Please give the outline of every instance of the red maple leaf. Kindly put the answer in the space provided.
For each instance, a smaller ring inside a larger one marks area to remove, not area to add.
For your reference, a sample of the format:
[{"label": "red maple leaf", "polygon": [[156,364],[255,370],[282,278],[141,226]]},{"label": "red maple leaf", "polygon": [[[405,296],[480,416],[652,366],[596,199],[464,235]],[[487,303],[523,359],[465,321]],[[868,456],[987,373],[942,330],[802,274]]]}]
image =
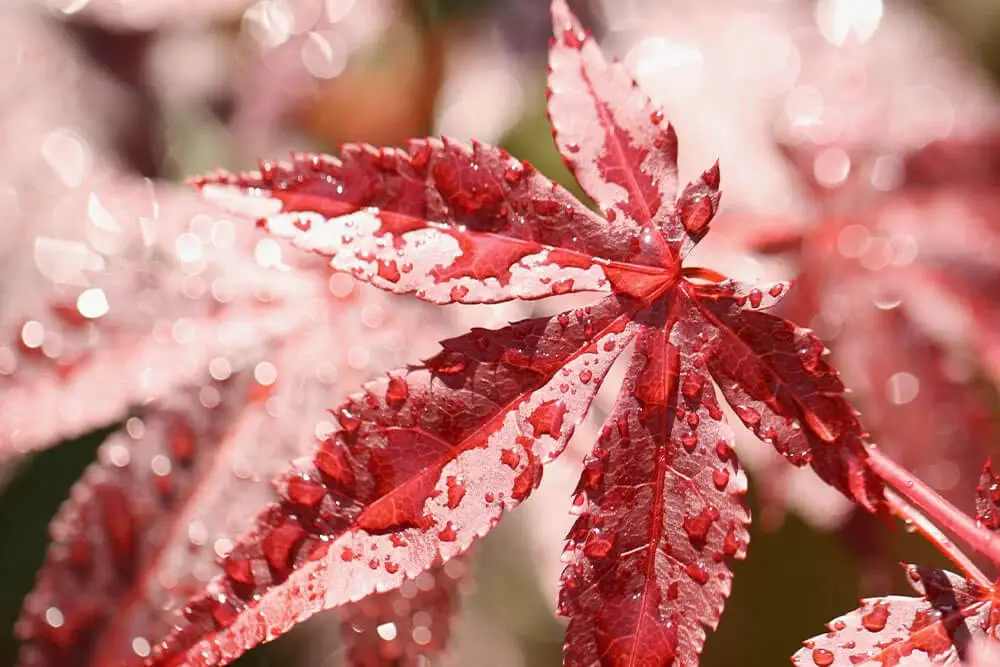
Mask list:
[{"label": "red maple leaf", "polygon": [[[982,371],[995,386],[1000,380],[1000,347],[993,333],[1000,319],[993,296],[1000,275],[991,246],[996,236],[997,176],[996,135],[933,143],[898,160],[898,184],[883,192],[858,175],[832,190],[817,183],[811,172],[819,147],[799,147],[785,151],[812,191],[821,214],[810,226],[790,220],[765,222],[757,228],[741,215],[731,222],[744,228],[745,246],[791,260],[798,269],[795,292],[781,304],[780,314],[813,327],[834,347],[834,359],[853,389],[875,439],[894,457],[963,508],[972,511],[965,489],[978,477],[980,460],[994,447],[996,431],[982,388],[974,380],[974,371]],[[891,160],[857,151],[848,158],[852,174],[870,174]],[[973,360],[974,368],[963,368],[956,350]]]},{"label": "red maple leaf", "polygon": [[[963,571],[964,577],[938,568],[912,565],[905,566],[909,582],[923,597],[889,596],[862,600],[862,606],[828,623],[829,632],[806,641],[792,659],[795,665],[826,667],[832,665],[878,664],[887,667],[910,664],[948,665],[969,664],[985,659],[999,648],[997,631],[1000,626],[1000,594],[997,582],[991,580],[933,523],[892,490],[885,492],[890,510],[906,522],[908,529],[918,531]],[[976,491],[976,529],[986,541],[995,538],[998,477],[993,474],[988,461]],[[948,502],[938,497],[943,506]]]},{"label": "red maple leaf", "polygon": [[910,582],[923,597],[890,596],[863,600],[861,607],[828,623],[829,632],[804,642],[804,646],[791,660],[801,667],[828,667],[832,665],[876,664],[886,667],[911,664],[956,665],[964,663],[971,642],[977,638],[984,639],[994,634],[998,617],[996,587],[986,587],[947,571],[929,567],[909,565],[905,567]]},{"label": "red maple leaf", "polygon": [[333,412],[341,428],[278,482],[282,498],[224,560],[224,573],[185,609],[185,619],[150,659],[150,665],[227,663],[258,643],[272,639],[317,612],[387,590],[464,551],[537,487],[544,464],[560,454],[614,361],[634,344],[620,396],[581,475],[579,503],[584,511],[570,534],[561,608],[570,617],[565,664],[696,664],[706,630],[717,623],[732,580],[726,560],[745,554],[749,516],[740,499],[745,487],[715,386],[745,424],[797,466],[809,464],[824,480],[872,510],[883,509],[882,485],[867,465],[866,437],[818,337],[766,311],[788,291],[785,282],[755,288],[698,268],[681,267],[685,256],[706,233],[719,204],[719,171],[714,166],[677,194],[676,137],[671,126],[617,64],[609,64],[561,0],[554,0],[555,39],[550,50],[549,109],[557,145],[580,184],[604,212],[599,217],[529,165],[494,147],[433,139],[414,140],[406,150],[345,145],[339,157],[300,155],[290,164],[264,163],[258,173],[216,174],[197,181],[207,195],[258,217],[267,230],[330,258],[333,267],[390,291],[438,303],[491,303],[587,291],[611,293],[588,306],[453,338],[434,357],[370,383]]},{"label": "red maple leaf", "polygon": [[[140,665],[154,644],[170,630],[173,612],[221,570],[216,562],[264,509],[279,498],[269,482],[292,459],[309,452],[318,431],[333,429],[308,418],[323,415],[323,404],[332,388],[358,382],[364,376],[352,366],[355,347],[360,346],[380,365],[392,358],[400,325],[416,326],[420,320],[409,313],[387,313],[381,294],[338,289],[342,298],[301,299],[315,311],[310,326],[253,354],[237,348],[227,357],[217,357],[209,371],[218,378],[192,377],[192,385],[159,398],[101,446],[98,462],[89,467],[51,525],[52,544],[33,591],[26,601],[16,630],[24,643],[19,664],[29,666]],[[422,592],[408,603],[414,613],[423,609],[439,617],[447,596]],[[436,622],[433,645],[417,647],[426,654],[440,648],[446,636]],[[380,648],[379,637],[350,634],[374,652]],[[342,313],[363,311],[368,322],[354,317],[346,324]],[[373,332],[371,318],[378,318],[379,328]],[[364,610],[344,611],[356,617]],[[325,359],[318,369],[315,359]]]}]

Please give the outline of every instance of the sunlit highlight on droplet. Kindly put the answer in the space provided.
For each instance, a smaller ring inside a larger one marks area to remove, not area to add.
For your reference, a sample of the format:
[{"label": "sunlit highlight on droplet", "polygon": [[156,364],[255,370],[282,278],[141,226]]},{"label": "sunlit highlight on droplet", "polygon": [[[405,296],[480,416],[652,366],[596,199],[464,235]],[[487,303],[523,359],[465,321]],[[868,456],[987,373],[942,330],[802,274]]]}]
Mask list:
[{"label": "sunlit highlight on droplet", "polygon": [[142,438],[145,434],[145,426],[141,419],[137,417],[131,417],[126,421],[125,428],[127,433],[132,439],[137,440]]},{"label": "sunlit highlight on droplet", "polygon": [[386,641],[391,641],[397,638],[397,629],[394,623],[389,622],[377,626],[376,630],[379,637]]},{"label": "sunlit highlight on droplet", "polygon": [[109,311],[109,303],[103,290],[99,288],[91,288],[84,291],[78,296],[77,303],[77,311],[84,317],[90,319],[96,319],[106,315]]},{"label": "sunlit highlight on droplet", "polygon": [[300,56],[303,64],[308,72],[319,79],[331,79],[336,77],[344,71],[347,61],[347,53],[342,41],[330,34],[326,35],[318,32],[311,31],[302,47]]},{"label": "sunlit highlight on droplet", "polygon": [[886,388],[887,396],[890,402],[895,405],[904,405],[913,401],[919,393],[919,380],[916,376],[908,372],[902,371],[894,374],[889,378],[886,384]]},{"label": "sunlit highlight on droplet", "polygon": [[63,626],[65,621],[64,615],[58,607],[48,607],[45,612],[44,615],[46,623],[51,627],[55,628],[59,628]]},{"label": "sunlit highlight on droplet", "polygon": [[186,232],[179,235],[175,241],[175,250],[179,259],[185,263],[194,263],[200,261],[203,257],[203,244],[200,238],[196,235],[190,232]]},{"label": "sunlit highlight on droplet", "polygon": [[883,0],[821,0],[816,6],[816,21],[822,35],[830,43],[839,46],[844,44],[852,34],[859,42],[864,43],[872,37],[878,28],[883,14]]},{"label": "sunlit highlight on droplet", "polygon": [[232,367],[228,360],[222,357],[216,357],[209,362],[209,374],[214,380],[223,381],[229,378],[232,372]]},{"label": "sunlit highlight on droplet", "polygon": [[172,464],[169,458],[162,454],[157,454],[151,461],[151,468],[154,474],[160,477],[167,477],[171,472],[172,468]]},{"label": "sunlit highlight on droplet", "polygon": [[277,369],[273,363],[266,361],[262,361],[255,366],[254,373],[255,380],[260,384],[266,386],[272,385],[277,380]]},{"label": "sunlit highlight on droplet", "polygon": [[850,173],[851,167],[850,159],[846,152],[839,148],[832,147],[824,150],[816,156],[813,166],[814,177],[819,184],[827,188],[834,188],[843,184]]},{"label": "sunlit highlight on droplet", "polygon": [[144,658],[148,657],[151,652],[151,645],[144,637],[135,637],[131,643],[131,647],[134,653],[138,656]]},{"label": "sunlit highlight on droplet", "polygon": [[43,325],[39,321],[30,320],[23,325],[21,333],[21,339],[26,348],[35,349],[40,348],[44,341],[45,333]]}]

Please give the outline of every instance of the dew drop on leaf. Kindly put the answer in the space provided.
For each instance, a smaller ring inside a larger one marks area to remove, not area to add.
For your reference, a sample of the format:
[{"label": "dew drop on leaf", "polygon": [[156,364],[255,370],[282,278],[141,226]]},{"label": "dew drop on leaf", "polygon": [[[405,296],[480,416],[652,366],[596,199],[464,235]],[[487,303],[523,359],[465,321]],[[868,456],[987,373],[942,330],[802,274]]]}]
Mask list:
[{"label": "dew drop on leaf", "polygon": [[691,579],[700,585],[705,585],[709,580],[710,576],[706,565],[700,561],[695,561],[685,566],[685,571]]},{"label": "dew drop on leaf", "polygon": [[307,507],[314,507],[321,501],[325,494],[325,489],[318,481],[311,479],[307,474],[299,474],[290,478],[287,485],[287,494],[290,500],[299,505]]},{"label": "dew drop on leaf", "polygon": [[543,403],[537,408],[534,411],[528,419],[529,424],[533,427],[535,436],[548,435],[558,438],[562,430],[563,419],[567,410],[566,406],[561,400],[551,400]]},{"label": "dew drop on leaf", "polygon": [[446,481],[447,487],[447,504],[450,509],[454,509],[457,508],[466,492],[466,487],[453,476],[449,476]]},{"label": "dew drop on leaf", "polygon": [[746,406],[735,406],[734,409],[739,418],[749,427],[753,427],[760,423],[761,415],[754,408]]},{"label": "dew drop on leaf", "polygon": [[380,259],[378,262],[378,275],[382,278],[390,282],[395,283],[399,281],[401,276],[398,266],[395,260],[391,260],[385,261]]},{"label": "dew drop on leaf", "polygon": [[409,392],[406,380],[400,377],[391,375],[389,378],[388,385],[385,392],[385,399],[387,404],[391,407],[398,408],[404,405],[409,396]]},{"label": "dew drop on leaf", "polygon": [[443,542],[454,542],[457,538],[457,534],[451,522],[447,522],[444,528],[437,533],[437,537]]},{"label": "dew drop on leaf", "polygon": [[862,624],[867,631],[874,632],[881,632],[885,627],[890,614],[888,605],[880,603],[875,603],[872,609],[862,616]]},{"label": "dew drop on leaf", "polygon": [[833,664],[835,657],[833,653],[827,649],[817,648],[812,651],[812,657],[813,661],[817,667],[828,667]]}]

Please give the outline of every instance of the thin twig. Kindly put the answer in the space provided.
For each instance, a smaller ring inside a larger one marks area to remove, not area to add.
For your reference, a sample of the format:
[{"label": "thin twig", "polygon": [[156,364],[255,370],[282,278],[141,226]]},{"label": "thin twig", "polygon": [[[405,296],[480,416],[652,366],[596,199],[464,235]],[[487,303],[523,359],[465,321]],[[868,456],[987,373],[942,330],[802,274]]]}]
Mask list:
[{"label": "thin twig", "polygon": [[872,468],[884,482],[897,491],[938,524],[940,528],[947,530],[975,550],[1000,567],[1000,539],[992,532],[979,527],[975,520],[962,512],[925,483],[887,456],[878,448],[873,446],[869,450],[869,462]]},{"label": "thin twig", "polygon": [[953,541],[948,538],[941,530],[921,513],[892,490],[887,490],[885,495],[891,511],[908,525],[914,528],[962,571],[968,579],[972,580],[984,587],[989,588],[993,586],[992,582]]}]

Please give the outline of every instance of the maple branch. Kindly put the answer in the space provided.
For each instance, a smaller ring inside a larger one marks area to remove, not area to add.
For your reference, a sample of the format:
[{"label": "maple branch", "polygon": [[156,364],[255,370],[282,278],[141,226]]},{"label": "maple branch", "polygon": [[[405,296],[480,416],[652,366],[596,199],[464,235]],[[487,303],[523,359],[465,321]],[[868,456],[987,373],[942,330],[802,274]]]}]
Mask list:
[{"label": "maple branch", "polygon": [[909,527],[916,530],[959,568],[967,578],[985,587],[991,587],[993,583],[972,561],[969,557],[932,522],[918,510],[908,503],[894,491],[886,490],[886,497],[890,510]]},{"label": "maple branch", "polygon": [[1000,567],[1000,539],[990,531],[983,530],[974,519],[965,514],[941,496],[928,485],[883,453],[878,447],[872,446],[869,450],[869,462],[873,470],[884,482],[904,496],[918,508],[966,543],[969,546],[992,561],[994,565]]}]

